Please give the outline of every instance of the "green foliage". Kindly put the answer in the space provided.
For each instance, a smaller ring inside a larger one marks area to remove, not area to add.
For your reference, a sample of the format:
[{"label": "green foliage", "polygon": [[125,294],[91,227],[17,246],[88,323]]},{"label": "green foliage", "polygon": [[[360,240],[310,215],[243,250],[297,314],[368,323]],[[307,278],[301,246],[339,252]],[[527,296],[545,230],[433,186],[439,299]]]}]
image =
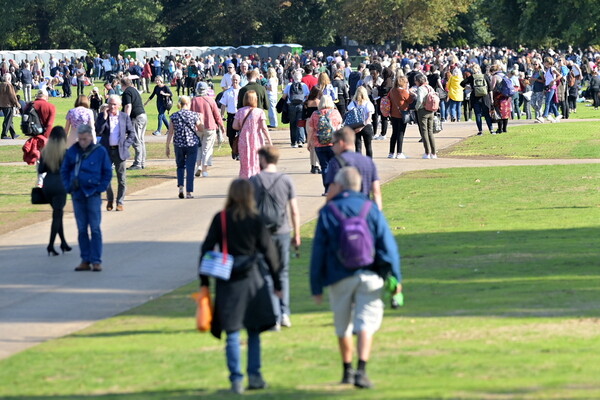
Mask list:
[{"label": "green foliage", "polygon": [[364,41],[381,44],[386,41],[394,41],[397,47],[401,49],[403,40],[413,43],[427,43],[438,39],[441,34],[449,31],[453,25],[455,16],[466,11],[472,0],[459,0],[451,2],[444,0],[348,0],[343,3],[341,15],[342,28],[350,37],[354,37]]}]

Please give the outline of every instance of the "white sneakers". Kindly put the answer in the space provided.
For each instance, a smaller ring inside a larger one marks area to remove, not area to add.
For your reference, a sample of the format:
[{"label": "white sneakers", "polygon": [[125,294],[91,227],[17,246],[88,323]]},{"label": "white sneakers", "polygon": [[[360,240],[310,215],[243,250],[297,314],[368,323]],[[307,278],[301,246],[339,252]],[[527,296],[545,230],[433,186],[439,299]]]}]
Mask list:
[{"label": "white sneakers", "polygon": [[422,158],[425,159],[430,159],[430,155],[426,153],[424,154],[423,154]]},{"label": "white sneakers", "polygon": [[422,158],[425,159],[437,159],[437,155],[435,154],[424,154]]},{"label": "white sneakers", "polygon": [[396,158],[395,157],[395,155],[393,153],[389,153],[387,158],[390,159]]},{"label": "white sneakers", "polygon": [[535,123],[544,123],[544,118],[540,116],[538,116],[535,121]]},{"label": "white sneakers", "polygon": [[404,159],[408,158],[402,153],[400,153],[396,155],[396,159]]}]

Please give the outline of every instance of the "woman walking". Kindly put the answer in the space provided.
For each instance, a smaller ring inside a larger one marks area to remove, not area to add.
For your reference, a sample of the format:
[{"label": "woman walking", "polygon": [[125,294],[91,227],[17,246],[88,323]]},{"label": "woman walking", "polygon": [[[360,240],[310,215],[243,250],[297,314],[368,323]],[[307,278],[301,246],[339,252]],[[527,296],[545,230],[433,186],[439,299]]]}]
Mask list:
[{"label": "woman walking", "polygon": [[75,101],[74,108],[68,111],[66,117],[66,121],[64,130],[68,132],[67,143],[67,148],[72,146],[78,140],[78,128],[82,125],[88,125],[92,128],[93,143],[95,144],[97,141],[95,130],[95,120],[93,110],[90,109],[90,105],[88,97],[84,95],[79,95]]},{"label": "woman walking", "polygon": [[[309,151],[314,150],[319,161],[322,171],[322,178],[324,189],[324,195],[327,193],[328,185],[325,184],[326,173],[329,162],[335,155],[332,148],[333,142],[323,142],[320,138],[320,130],[331,128],[331,136],[343,123],[342,117],[336,107],[332,99],[329,95],[323,95],[320,100],[318,110],[313,113],[307,123],[307,135],[308,133],[307,147]],[[330,126],[321,126],[328,120]]]},{"label": "woman walking", "polygon": [[[223,330],[227,334],[225,351],[231,389],[235,394],[243,393],[243,379],[240,350],[240,332],[243,328],[247,330],[248,337],[247,342],[248,349],[247,368],[249,389],[263,389],[267,386],[261,372],[262,367],[260,333],[275,326],[277,320],[268,286],[260,270],[258,253],[263,258],[273,279],[276,294],[281,298],[281,282],[277,270],[279,263],[277,253],[269,232],[257,212],[252,185],[247,179],[235,179],[230,186],[224,210],[215,215],[201,249],[201,258],[218,245],[222,251],[226,240],[228,252],[234,257],[236,263],[242,263],[245,265],[236,265],[229,280],[216,279],[214,313],[211,328],[212,335],[220,340]],[[202,287],[209,287],[209,276],[199,275]]]},{"label": "woman walking", "polygon": [[403,153],[403,140],[407,125],[404,118],[405,114],[407,114],[409,106],[412,100],[408,85],[408,79],[404,76],[398,76],[395,81],[394,86],[389,93],[389,97],[391,105],[390,112],[390,116],[392,128],[392,133],[390,141],[388,158],[405,159],[406,157]]},{"label": "woman walking", "polygon": [[257,150],[266,144],[272,145],[265,118],[264,111],[257,108],[258,99],[255,91],[250,90],[245,93],[243,100],[243,106],[236,114],[233,126],[235,130],[239,132],[238,146],[240,166],[239,177],[246,179],[260,172],[260,168]]},{"label": "woman walking", "polygon": [[171,140],[173,140],[177,169],[177,183],[179,192],[178,197],[184,199],[184,175],[186,184],[186,198],[193,198],[194,182],[194,172],[198,150],[199,138],[195,132],[203,128],[199,114],[190,110],[191,102],[189,96],[180,96],[178,103],[179,111],[171,115],[171,122],[166,141],[166,156],[170,158],[170,146]]},{"label": "woman walking", "polygon": [[[316,86],[311,89],[309,94],[304,104],[303,111],[303,115],[302,119],[307,121],[310,119],[314,112],[318,110],[319,105],[322,95],[322,91]],[[322,173],[322,171],[319,167],[316,153],[314,147],[307,146],[310,153],[311,173],[314,174]],[[307,140],[307,144],[311,142]]]},{"label": "woman walking", "polygon": [[268,84],[266,88],[269,102],[269,123],[268,128],[277,128],[278,122],[276,113],[276,109],[278,89],[278,81],[277,74],[274,68],[268,68]]},{"label": "woman walking", "polygon": [[41,174],[45,173],[43,184],[43,192],[45,196],[52,208],[52,217],[50,239],[47,248],[48,255],[57,256],[58,254],[54,248],[54,242],[57,235],[59,236],[61,242],[60,247],[62,253],[71,251],[71,247],[67,243],[64,235],[63,224],[63,212],[66,202],[66,192],[60,174],[60,168],[66,152],[67,146],[67,137],[64,127],[57,126],[52,129],[48,140],[41,153],[40,162],[38,166],[38,173]]},{"label": "woman walking", "polygon": [[152,135],[160,137],[163,121],[168,132],[169,128],[168,120],[166,116],[167,108],[167,103],[168,99],[172,99],[173,94],[168,86],[164,84],[164,80],[161,76],[157,76],[155,80],[156,84],[151,95],[144,104],[145,107],[156,95],[157,99],[158,123],[157,130]]},{"label": "woman walking", "polygon": [[361,153],[362,149],[362,144],[364,140],[366,156],[373,158],[372,147],[372,142],[374,134],[372,122],[372,116],[375,111],[374,106],[369,99],[367,91],[363,85],[357,88],[353,101],[348,106],[348,111],[358,108],[361,110],[363,117],[363,121],[364,127],[357,132],[356,131],[355,148],[357,153]]}]

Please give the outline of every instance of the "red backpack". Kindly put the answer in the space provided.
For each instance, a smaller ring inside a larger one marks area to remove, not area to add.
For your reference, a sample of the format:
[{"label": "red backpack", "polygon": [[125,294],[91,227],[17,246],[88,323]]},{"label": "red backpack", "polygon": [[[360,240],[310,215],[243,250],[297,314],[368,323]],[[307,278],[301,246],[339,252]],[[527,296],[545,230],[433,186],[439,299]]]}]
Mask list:
[{"label": "red backpack", "polygon": [[431,86],[427,85],[425,85],[428,92],[424,100],[424,109],[428,111],[434,112],[438,111],[439,107],[440,101],[439,95],[435,92]]},{"label": "red backpack", "polygon": [[382,97],[380,103],[380,111],[382,116],[385,117],[389,117],[391,113],[391,102],[388,94],[387,96]]}]

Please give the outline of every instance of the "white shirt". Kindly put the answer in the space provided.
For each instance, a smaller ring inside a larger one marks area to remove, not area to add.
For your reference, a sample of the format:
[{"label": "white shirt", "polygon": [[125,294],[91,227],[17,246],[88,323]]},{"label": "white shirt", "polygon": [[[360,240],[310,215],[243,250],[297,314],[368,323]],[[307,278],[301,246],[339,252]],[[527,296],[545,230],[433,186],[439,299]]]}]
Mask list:
[{"label": "white shirt", "polygon": [[237,104],[238,100],[239,88],[235,89],[232,87],[224,92],[222,98],[221,96],[220,104],[225,105],[228,114],[235,114],[237,111]]},{"label": "white shirt", "polygon": [[352,101],[348,104],[347,109],[348,111],[358,107],[362,109],[363,113],[363,118],[365,125],[367,125],[371,123],[371,117],[372,115],[375,111],[373,104],[369,101],[362,105],[358,105],[355,101]]},{"label": "white shirt", "polygon": [[221,87],[225,89],[225,90],[230,88],[232,85],[232,80],[231,82],[232,74],[228,73],[224,74],[220,84]]},{"label": "white shirt", "polygon": [[116,146],[119,144],[120,132],[119,114],[117,112],[117,115],[115,115],[109,114],[109,130],[110,128],[109,145],[112,146]]}]

